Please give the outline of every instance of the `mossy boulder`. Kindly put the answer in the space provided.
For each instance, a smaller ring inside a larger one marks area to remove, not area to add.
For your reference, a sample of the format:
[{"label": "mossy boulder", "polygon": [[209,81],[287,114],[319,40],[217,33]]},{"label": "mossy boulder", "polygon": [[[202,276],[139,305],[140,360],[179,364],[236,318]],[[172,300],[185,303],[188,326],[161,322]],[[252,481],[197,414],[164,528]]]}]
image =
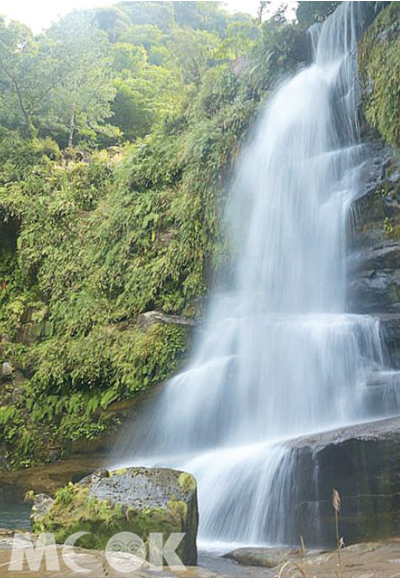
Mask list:
[{"label": "mossy boulder", "polygon": [[79,546],[95,549],[104,549],[110,538],[120,532],[132,532],[141,538],[147,546],[150,533],[163,533],[164,544],[172,533],[186,533],[175,552],[185,565],[194,565],[197,561],[196,539],[198,523],[197,488],[195,479],[190,474],[170,469],[125,468],[117,471],[100,470],[82,480],[76,484],[71,483],[57,491],[54,500],[46,503],[46,508],[43,508],[43,496],[38,496],[33,505],[31,518],[34,531],[55,533],[56,542],[63,544],[68,537],[77,532],[91,532],[80,539]]}]

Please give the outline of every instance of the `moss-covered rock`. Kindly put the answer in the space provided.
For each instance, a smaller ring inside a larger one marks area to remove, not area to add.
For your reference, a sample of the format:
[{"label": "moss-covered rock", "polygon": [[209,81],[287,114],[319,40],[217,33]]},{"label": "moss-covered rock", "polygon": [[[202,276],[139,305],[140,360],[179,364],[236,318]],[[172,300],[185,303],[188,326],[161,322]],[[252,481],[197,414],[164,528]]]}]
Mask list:
[{"label": "moss-covered rock", "polygon": [[399,2],[391,2],[387,8],[381,12],[367,31],[359,47],[359,67],[361,84],[363,92],[363,106],[366,119],[373,128],[377,129],[388,143],[400,147],[400,109],[399,105],[400,97],[400,6]]},{"label": "moss-covered rock", "polygon": [[77,484],[70,484],[58,490],[54,500],[44,500],[43,494],[37,497],[32,510],[32,526],[35,531],[54,533],[57,543],[64,543],[68,537],[77,532],[91,532],[81,538],[80,545],[94,549],[104,549],[110,538],[120,532],[131,532],[139,536],[146,545],[151,533],[163,533],[164,544],[172,533],[185,533],[185,537],[179,545],[176,551],[183,563],[190,565],[196,564],[197,558],[196,539],[198,523],[197,488],[195,479],[189,474],[169,469],[125,468],[115,471],[101,470],[85,478]]}]

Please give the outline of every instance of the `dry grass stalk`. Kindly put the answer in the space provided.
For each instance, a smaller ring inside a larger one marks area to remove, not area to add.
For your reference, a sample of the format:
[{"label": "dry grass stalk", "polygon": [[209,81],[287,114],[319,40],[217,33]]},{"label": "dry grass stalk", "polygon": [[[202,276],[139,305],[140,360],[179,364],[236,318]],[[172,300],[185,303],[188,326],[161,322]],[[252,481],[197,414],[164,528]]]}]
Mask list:
[{"label": "dry grass stalk", "polygon": [[336,539],[338,559],[339,571],[339,578],[342,576],[342,568],[341,553],[341,549],[344,543],[343,539],[339,535],[339,515],[341,507],[341,499],[339,494],[337,490],[333,489],[332,503],[335,513],[335,519]]},{"label": "dry grass stalk", "polygon": [[298,564],[291,561],[287,561],[281,568],[279,573],[278,578],[283,578],[283,574],[285,570],[288,570],[288,574],[293,572],[294,570],[298,572],[298,575],[302,578],[308,578],[308,576],[302,567]]},{"label": "dry grass stalk", "polygon": [[301,551],[301,556],[303,559],[306,555],[306,549],[304,539],[302,535],[300,535]]}]

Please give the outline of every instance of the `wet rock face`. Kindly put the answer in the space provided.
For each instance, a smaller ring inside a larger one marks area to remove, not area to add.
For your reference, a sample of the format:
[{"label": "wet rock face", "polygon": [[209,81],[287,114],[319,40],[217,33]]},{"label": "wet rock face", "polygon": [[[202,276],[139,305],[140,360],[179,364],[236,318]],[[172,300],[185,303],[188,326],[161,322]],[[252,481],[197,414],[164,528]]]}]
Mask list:
[{"label": "wet rock face", "polygon": [[[341,498],[341,511],[339,517],[339,531],[346,544],[395,536],[400,534],[400,418],[391,418],[368,424],[362,424],[297,439],[289,443],[294,455],[293,474],[299,483],[293,503],[294,519],[293,538],[302,536],[308,545],[334,546],[336,539],[332,493],[334,488],[338,490]],[[310,524],[310,519],[316,522]]]},{"label": "wet rock face", "polygon": [[111,537],[120,532],[131,532],[139,536],[146,544],[151,533],[163,533],[164,545],[172,533],[186,534],[175,551],[185,565],[194,565],[197,561],[196,541],[198,522],[197,489],[194,477],[184,472],[168,469],[129,468],[115,471],[99,470],[74,485],[70,484],[58,492],[54,500],[46,499],[43,495],[37,496],[33,509],[32,522],[33,529],[39,531],[53,532],[57,542],[63,543],[68,536],[81,531],[92,533],[83,539],[83,546],[96,549],[104,548]]},{"label": "wet rock face", "polygon": [[385,361],[388,367],[391,367],[395,369],[400,369],[400,314],[379,314],[380,330],[382,337],[382,341],[384,348]]},{"label": "wet rock face", "polygon": [[400,166],[390,147],[383,147],[379,141],[372,141],[367,152],[370,159],[365,164],[363,173],[364,187],[359,197],[353,202],[349,232],[348,279],[348,310],[352,313],[368,314],[379,317],[386,365],[391,368],[400,369]]},{"label": "wet rock face", "polygon": [[370,159],[365,164],[363,173],[364,187],[359,197],[353,202],[349,232],[348,279],[348,310],[352,313],[368,314],[379,317],[386,365],[395,369],[400,369],[400,166],[394,157],[390,147],[383,147],[379,141],[372,141],[369,146],[368,155]]},{"label": "wet rock face", "polygon": [[382,148],[378,141],[370,145],[371,160],[366,162],[363,176],[365,185],[361,195],[353,204],[350,232],[350,253],[348,257],[349,281],[349,310],[356,313],[400,313],[400,170],[392,156],[391,148]]},{"label": "wet rock face", "polygon": [[400,243],[389,240],[376,246],[372,246],[359,254],[359,263],[357,269],[353,271],[354,277],[350,284],[352,310],[362,313],[391,312],[400,312]]}]

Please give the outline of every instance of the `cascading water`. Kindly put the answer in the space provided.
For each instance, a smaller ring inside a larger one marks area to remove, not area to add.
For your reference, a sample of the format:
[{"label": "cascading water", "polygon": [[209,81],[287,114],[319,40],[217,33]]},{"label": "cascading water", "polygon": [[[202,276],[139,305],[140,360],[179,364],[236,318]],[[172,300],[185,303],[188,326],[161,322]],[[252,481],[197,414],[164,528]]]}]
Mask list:
[{"label": "cascading water", "polygon": [[290,502],[295,487],[290,453],[281,440],[367,419],[366,382],[368,372],[383,364],[378,322],[371,317],[346,314],[345,231],[351,199],[359,192],[363,150],[357,139],[357,74],[355,53],[362,2],[345,2],[322,26],[310,29],[314,54],[313,63],[281,86],[259,120],[257,131],[241,158],[228,205],[228,213],[237,253],[230,290],[213,296],[205,325],[188,368],[172,379],[141,421],[141,427],[133,433],[131,449],[124,463],[173,466],[192,472],[198,479],[201,521],[199,534],[206,540],[257,543],[291,541]]}]

